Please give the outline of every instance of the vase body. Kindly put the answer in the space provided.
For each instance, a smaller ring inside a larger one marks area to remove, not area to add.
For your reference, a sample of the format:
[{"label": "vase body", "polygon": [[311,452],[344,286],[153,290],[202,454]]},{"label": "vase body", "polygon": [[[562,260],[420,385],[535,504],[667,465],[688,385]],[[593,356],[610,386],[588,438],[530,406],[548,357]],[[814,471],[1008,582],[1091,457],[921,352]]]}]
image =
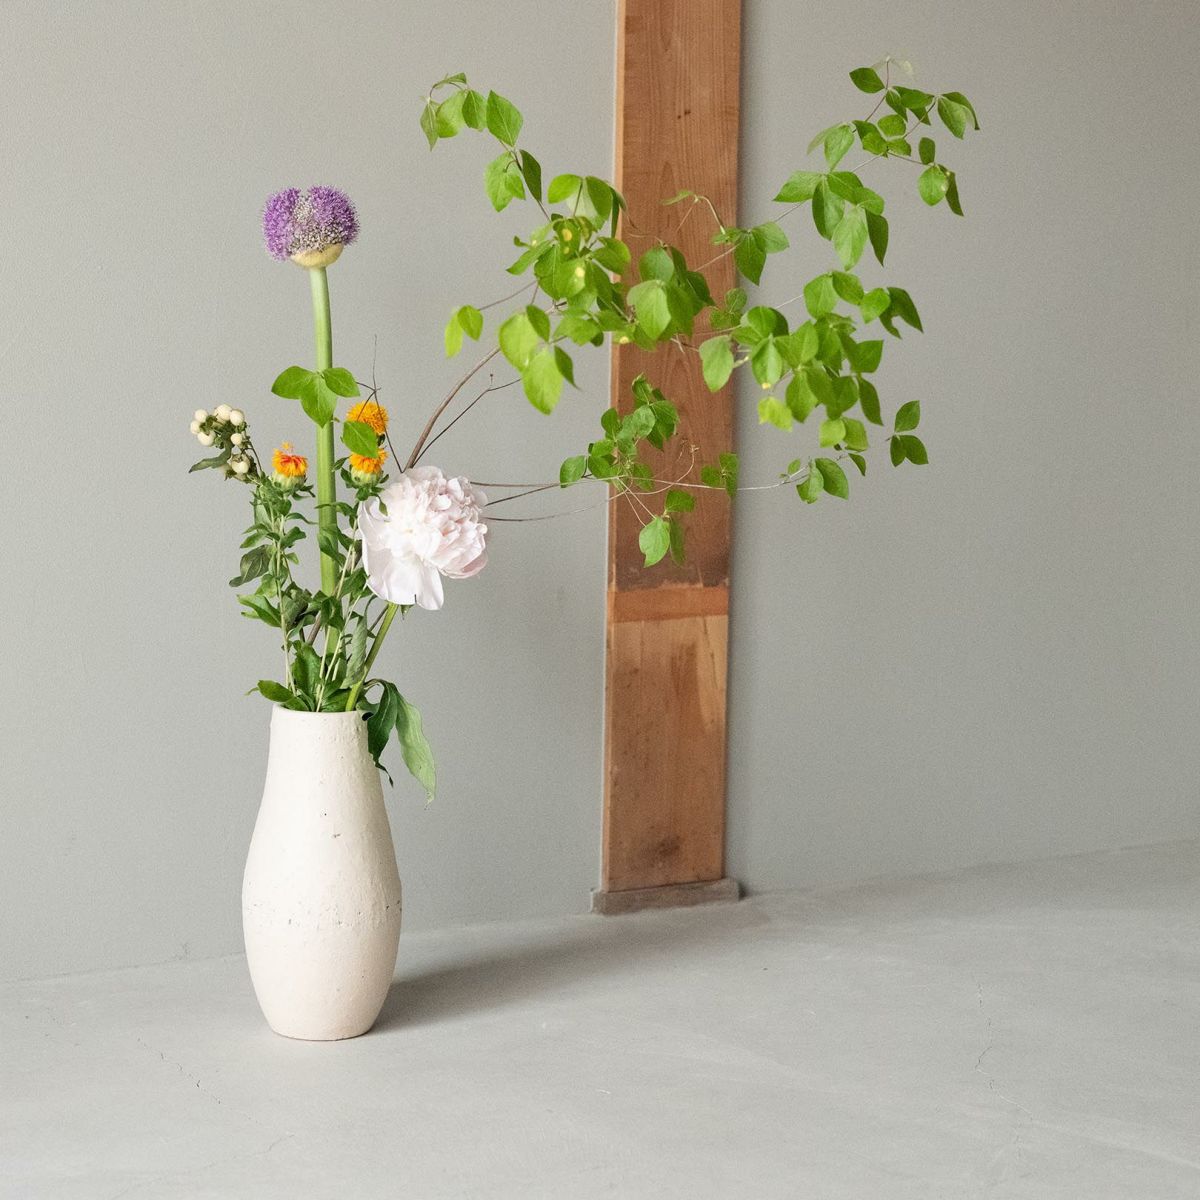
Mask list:
[{"label": "vase body", "polygon": [[308,1040],[334,1040],[358,1036],[370,1028],[380,1012],[394,974],[401,920],[401,887],[378,771],[368,751],[365,724],[360,713],[308,713],[273,709],[266,781],[246,863],[242,895],[243,926],[248,966],[258,1002],[272,1030],[286,1037]]}]

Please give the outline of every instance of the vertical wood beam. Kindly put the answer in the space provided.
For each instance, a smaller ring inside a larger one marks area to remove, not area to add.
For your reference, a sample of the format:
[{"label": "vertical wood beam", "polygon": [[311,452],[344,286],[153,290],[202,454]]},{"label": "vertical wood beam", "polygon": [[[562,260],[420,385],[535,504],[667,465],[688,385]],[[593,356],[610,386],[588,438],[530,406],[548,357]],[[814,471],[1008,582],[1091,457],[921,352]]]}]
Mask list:
[{"label": "vertical wood beam", "polygon": [[[607,620],[605,764],[602,881],[593,906],[599,911],[624,911],[643,904],[690,903],[736,894],[736,885],[694,886],[724,880],[726,667],[730,538],[729,500],[723,493],[698,492],[695,511],[687,519],[687,563],[644,568],[638,541],[641,524],[634,506],[621,500],[611,505]],[[696,268],[714,258],[713,221],[706,205],[662,205],[684,187],[709,198],[727,226],[736,222],[741,0],[620,0],[618,17],[616,181],[629,206],[623,235],[637,258],[660,237],[678,246]],[[613,405],[623,414],[632,407],[631,380],[642,372],[679,408],[682,423],[673,448],[651,463],[657,477],[676,479],[732,448],[732,402],[728,390],[713,396],[703,382],[697,355],[669,346],[650,356],[630,345],[613,348]],[[727,256],[705,269],[716,297],[735,284],[732,260]]]}]

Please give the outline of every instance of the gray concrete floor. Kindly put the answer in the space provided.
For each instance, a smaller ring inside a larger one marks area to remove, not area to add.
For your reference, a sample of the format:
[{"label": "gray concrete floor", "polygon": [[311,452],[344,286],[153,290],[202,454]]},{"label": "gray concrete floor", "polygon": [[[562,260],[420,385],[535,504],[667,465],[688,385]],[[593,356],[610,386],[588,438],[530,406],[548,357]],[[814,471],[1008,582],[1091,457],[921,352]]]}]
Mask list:
[{"label": "gray concrete floor", "polygon": [[402,938],[399,976],[377,1030],[353,1042],[308,1045],[274,1037],[262,1025],[239,957],[72,977],[0,988],[0,1196],[23,1200],[267,1200],[699,1198],[762,1200],[934,1200],[977,1197],[1163,1200],[1200,1196],[1200,844],[1185,844],[967,872],[817,894],[777,894],[705,910],[486,926]]}]

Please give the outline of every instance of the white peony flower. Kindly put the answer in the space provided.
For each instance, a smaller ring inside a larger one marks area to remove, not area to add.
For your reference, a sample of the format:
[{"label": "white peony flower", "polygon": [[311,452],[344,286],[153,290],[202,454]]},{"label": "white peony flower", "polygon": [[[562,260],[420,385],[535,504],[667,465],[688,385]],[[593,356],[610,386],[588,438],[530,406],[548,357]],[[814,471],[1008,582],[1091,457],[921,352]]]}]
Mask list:
[{"label": "white peony flower", "polygon": [[193,420],[190,424],[189,428],[191,433],[194,435],[200,434],[201,426],[200,422]]},{"label": "white peony flower", "polygon": [[214,411],[214,415],[218,421],[225,422],[229,420],[231,409],[229,405],[223,403],[218,405]]},{"label": "white peony flower", "polygon": [[233,446],[238,447],[243,446],[245,439],[243,434],[235,433],[230,436],[230,441]]},{"label": "white peony flower", "polygon": [[229,415],[229,422],[234,428],[239,428],[245,424],[245,417],[243,411],[236,409],[232,409]]},{"label": "white peony flower", "polygon": [[371,591],[389,602],[435,610],[442,608],[444,597],[441,577],[468,578],[485,567],[487,526],[482,519],[487,496],[463,477],[447,478],[437,467],[417,466],[404,473],[378,496],[364,501],[359,507],[359,532],[362,542],[363,563]]},{"label": "white peony flower", "polygon": [[194,420],[198,423],[204,423],[208,418],[208,414],[206,410],[202,409],[197,409],[194,413]]},{"label": "white peony flower", "polygon": [[251,465],[249,460],[245,458],[234,458],[231,463],[232,469],[236,475],[243,476],[248,473]]},{"label": "white peony flower", "polygon": [[216,437],[210,432],[202,432],[197,435],[197,439],[201,445],[208,447],[213,445]]}]

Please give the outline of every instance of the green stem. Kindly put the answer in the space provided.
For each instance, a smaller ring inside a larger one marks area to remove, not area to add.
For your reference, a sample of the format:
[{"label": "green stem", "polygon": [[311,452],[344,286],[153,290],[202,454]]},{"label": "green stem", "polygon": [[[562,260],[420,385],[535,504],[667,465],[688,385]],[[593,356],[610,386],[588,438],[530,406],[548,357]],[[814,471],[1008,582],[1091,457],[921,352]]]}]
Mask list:
[{"label": "green stem", "polygon": [[361,678],[353,686],[347,699],[345,711],[352,711],[355,707],[361,690],[369,674],[384,639],[398,610],[398,604],[389,603],[381,624],[375,636],[372,648],[365,661]]},{"label": "green stem", "polygon": [[[332,422],[317,428],[316,453],[316,482],[318,513],[318,528],[330,530],[336,538],[337,529],[336,496],[334,470],[334,430]],[[325,268],[309,268],[311,285],[317,370],[322,371],[333,366],[331,317],[328,282]],[[334,558],[322,552],[320,558],[321,588],[328,595],[332,595],[337,583],[337,564]]]}]

